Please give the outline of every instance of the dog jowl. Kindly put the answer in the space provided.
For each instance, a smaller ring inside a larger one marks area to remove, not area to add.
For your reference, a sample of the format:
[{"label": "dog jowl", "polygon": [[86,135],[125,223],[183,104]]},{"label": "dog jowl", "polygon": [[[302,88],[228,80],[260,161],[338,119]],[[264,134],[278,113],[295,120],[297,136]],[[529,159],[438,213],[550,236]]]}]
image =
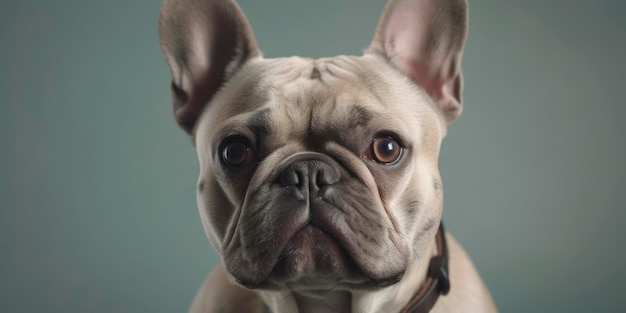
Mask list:
[{"label": "dog jowl", "polygon": [[246,17],[234,1],[226,0],[166,0],[162,7],[159,25],[160,42],[172,74],[172,90],[175,120],[193,138],[200,164],[197,198],[200,215],[206,234],[222,260],[203,284],[192,305],[190,312],[490,312],[496,311],[489,294],[467,255],[454,239],[440,228],[443,200],[443,192],[438,166],[439,149],[448,127],[462,112],[462,86],[461,59],[467,32],[467,3],[462,0],[391,0],[385,8],[370,45],[361,56],[341,56],[318,59],[297,57],[264,59]]}]

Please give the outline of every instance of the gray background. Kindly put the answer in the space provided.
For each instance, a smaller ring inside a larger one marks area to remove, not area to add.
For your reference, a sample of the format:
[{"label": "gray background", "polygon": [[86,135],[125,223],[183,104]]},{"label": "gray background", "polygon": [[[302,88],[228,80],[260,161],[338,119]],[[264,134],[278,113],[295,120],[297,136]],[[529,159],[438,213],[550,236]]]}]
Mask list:
[{"label": "gray background", "polygon": [[[160,1],[4,0],[0,3],[0,312],[185,312],[198,286],[218,259],[206,240],[195,207],[196,156],[189,139],[175,124],[170,111],[169,74],[158,44],[157,23]],[[473,258],[502,312],[625,312],[626,251],[624,247],[626,207],[626,107],[623,99],[626,46],[626,6],[623,1],[595,1],[487,0],[471,2],[470,35],[464,59],[465,87],[465,112],[451,128],[440,158],[446,193],[444,220]],[[316,57],[359,53],[367,46],[384,3],[380,1],[240,1],[267,57],[301,55]]]}]

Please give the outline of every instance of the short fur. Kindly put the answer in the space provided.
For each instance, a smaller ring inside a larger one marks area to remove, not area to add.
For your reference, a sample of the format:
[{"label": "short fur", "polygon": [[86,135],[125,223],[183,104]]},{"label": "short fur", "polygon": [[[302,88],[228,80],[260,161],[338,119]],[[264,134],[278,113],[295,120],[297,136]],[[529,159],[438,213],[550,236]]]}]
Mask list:
[{"label": "short fur", "polygon": [[[435,253],[434,237],[441,219],[443,192],[438,166],[439,147],[449,124],[457,118],[462,108],[461,56],[467,32],[467,4],[461,0],[391,0],[385,8],[371,44],[363,55],[316,59],[298,58],[263,59],[250,27],[239,7],[231,0],[166,0],[162,8],[159,29],[161,44],[171,70],[175,118],[181,127],[193,136],[200,163],[197,198],[201,219],[209,240],[223,259],[204,282],[189,312],[400,312],[424,281],[429,258]],[[494,303],[467,255],[449,233],[451,292],[438,300],[432,312],[496,312]],[[402,151],[394,162],[381,163],[372,152],[375,138],[391,138]],[[225,146],[234,141],[247,144],[252,160],[235,167],[224,160]]]}]

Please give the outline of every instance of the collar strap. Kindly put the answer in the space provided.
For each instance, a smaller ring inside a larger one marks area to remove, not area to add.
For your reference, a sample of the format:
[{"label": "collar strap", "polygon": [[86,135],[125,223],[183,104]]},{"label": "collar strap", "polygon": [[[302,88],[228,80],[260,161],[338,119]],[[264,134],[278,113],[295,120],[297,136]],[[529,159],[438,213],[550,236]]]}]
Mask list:
[{"label": "collar strap", "polygon": [[400,313],[426,313],[430,311],[436,302],[440,294],[445,295],[450,291],[450,284],[448,272],[448,263],[449,257],[443,224],[440,224],[436,237],[437,254],[431,258],[429,265],[427,277],[425,282],[411,299]]}]

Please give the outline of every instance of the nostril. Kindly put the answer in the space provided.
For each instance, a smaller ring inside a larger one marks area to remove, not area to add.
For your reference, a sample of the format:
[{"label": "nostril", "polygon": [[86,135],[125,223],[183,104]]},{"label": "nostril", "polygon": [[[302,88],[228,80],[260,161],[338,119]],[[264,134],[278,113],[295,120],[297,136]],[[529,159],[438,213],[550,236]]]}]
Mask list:
[{"label": "nostril", "polygon": [[328,183],[326,178],[322,171],[320,170],[321,171],[317,171],[316,175],[315,180],[316,185],[320,186],[327,185]]},{"label": "nostril", "polygon": [[288,170],[283,172],[280,176],[280,183],[284,186],[292,186],[299,185],[300,181],[299,176],[294,170]]},{"label": "nostril", "polygon": [[284,168],[281,171],[277,178],[277,183],[285,187],[295,186],[299,189],[303,188],[309,190],[309,192],[317,192],[321,187],[335,184],[340,180],[341,174],[339,170],[326,162],[316,159],[307,159],[305,160],[298,160],[289,164]]},{"label": "nostril", "polygon": [[337,181],[339,181],[340,176],[338,172],[329,167],[323,167],[318,170],[315,176],[315,182],[317,186],[331,185],[337,183]]},{"label": "nostril", "polygon": [[323,170],[319,170],[316,174],[315,181],[316,185],[322,187],[320,186],[328,185],[332,183],[329,178],[328,175],[325,174]]}]

